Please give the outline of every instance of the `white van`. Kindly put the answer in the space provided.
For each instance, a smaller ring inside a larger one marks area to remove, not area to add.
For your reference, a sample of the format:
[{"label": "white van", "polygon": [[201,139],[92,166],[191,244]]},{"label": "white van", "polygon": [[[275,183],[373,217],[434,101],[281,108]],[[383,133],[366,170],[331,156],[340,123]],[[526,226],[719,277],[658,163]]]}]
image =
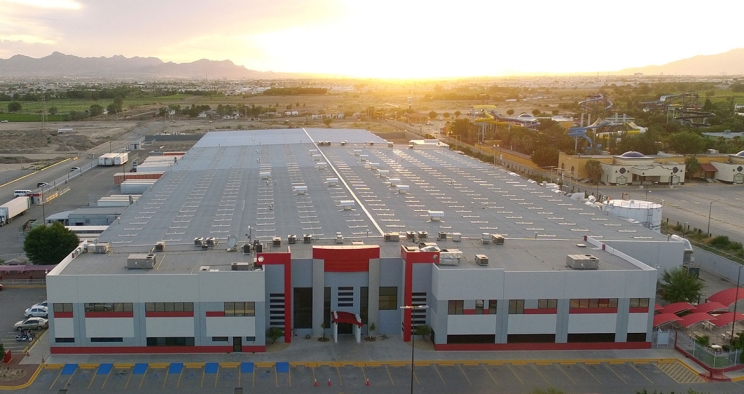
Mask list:
[{"label": "white van", "polygon": [[14,193],[14,197],[21,197],[26,196],[32,193],[32,191],[30,190],[15,190]]}]

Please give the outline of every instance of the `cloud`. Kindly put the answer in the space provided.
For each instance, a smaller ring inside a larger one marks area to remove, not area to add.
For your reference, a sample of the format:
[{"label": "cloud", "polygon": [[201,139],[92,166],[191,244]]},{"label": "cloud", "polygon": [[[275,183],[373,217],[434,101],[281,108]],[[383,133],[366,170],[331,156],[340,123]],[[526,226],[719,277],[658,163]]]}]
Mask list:
[{"label": "cloud", "polygon": [[14,4],[22,6],[28,6],[37,8],[54,9],[65,9],[76,10],[82,8],[82,6],[79,2],[72,0],[0,0],[0,5],[9,6],[13,6],[10,4]]}]

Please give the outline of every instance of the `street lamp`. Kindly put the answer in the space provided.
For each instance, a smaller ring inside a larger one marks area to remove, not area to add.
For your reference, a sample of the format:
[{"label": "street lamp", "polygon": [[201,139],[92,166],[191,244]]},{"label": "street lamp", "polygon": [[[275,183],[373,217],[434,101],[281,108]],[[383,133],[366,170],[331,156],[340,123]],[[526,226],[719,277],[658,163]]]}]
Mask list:
[{"label": "street lamp", "polygon": [[496,166],[496,145],[494,145],[493,148],[493,165]]},{"label": "street lamp", "polygon": [[[410,389],[410,393],[413,394],[414,369],[414,363],[415,335],[411,332],[411,370]],[[400,309],[405,310],[411,310],[411,330],[413,332],[415,328],[413,325],[413,310],[427,309],[429,305],[405,305],[400,307]]]},{"label": "street lamp", "polygon": [[714,202],[718,201],[719,200],[715,200],[710,202],[709,207],[708,224],[706,233],[709,237],[710,235],[710,224],[711,218],[712,206]]},{"label": "street lamp", "polygon": [[737,276],[736,295],[734,303],[733,318],[732,328],[731,335],[731,340],[733,344],[735,331],[736,317],[737,307],[739,291],[740,278],[741,274],[741,269],[744,268],[744,265],[740,265],[738,271]]}]

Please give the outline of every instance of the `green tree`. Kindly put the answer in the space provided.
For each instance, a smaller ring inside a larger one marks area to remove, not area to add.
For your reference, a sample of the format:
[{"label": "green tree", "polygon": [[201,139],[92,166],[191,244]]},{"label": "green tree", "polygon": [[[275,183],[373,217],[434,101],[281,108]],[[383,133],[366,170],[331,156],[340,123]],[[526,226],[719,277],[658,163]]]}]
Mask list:
[{"label": "green tree", "polygon": [[417,335],[421,337],[422,341],[426,342],[426,336],[430,334],[431,333],[431,329],[428,324],[424,324],[422,325],[416,326],[414,330],[414,335]]},{"label": "green tree", "polygon": [[686,167],[685,168],[685,178],[690,179],[701,170],[701,166],[696,157],[692,156],[686,159],[685,162]]},{"label": "green tree", "polygon": [[513,115],[515,111],[513,109],[509,109],[505,112],[510,116]]},{"label": "green tree", "polygon": [[595,159],[591,159],[586,162],[585,167],[590,179],[596,184],[598,183],[602,176],[602,169],[601,162]]},{"label": "green tree", "polygon": [[276,340],[282,337],[284,334],[283,330],[277,327],[272,327],[268,329],[266,333],[268,339],[269,338],[270,339],[272,344],[276,343]]},{"label": "green tree", "polygon": [[690,131],[684,131],[686,132],[676,133],[668,137],[668,142],[672,150],[677,153],[684,154],[691,154],[700,153],[703,149],[705,145],[705,141],[702,137],[695,133]]},{"label": "green tree", "polygon": [[557,166],[559,159],[559,151],[556,147],[552,146],[543,146],[536,149],[534,153],[531,158],[532,162],[536,164],[541,167]]},{"label": "green tree", "polygon": [[103,113],[103,108],[101,105],[95,104],[93,105],[91,105],[89,109],[90,116],[97,116]]},{"label": "green tree", "polygon": [[58,108],[55,106],[53,106],[49,108],[49,114],[54,115],[56,115],[58,112]]},{"label": "green tree", "polygon": [[22,107],[21,103],[15,101],[10,103],[7,106],[9,112],[17,112],[21,110],[22,108]]},{"label": "green tree", "polygon": [[444,118],[447,119],[452,115],[448,112],[444,112],[443,115]]},{"label": "green tree", "polygon": [[428,117],[431,119],[436,119],[437,115],[438,116],[437,112],[433,111],[431,111],[428,113]]},{"label": "green tree", "polygon": [[535,116],[537,116],[542,112],[538,109],[533,109],[532,114]]},{"label": "green tree", "polygon": [[457,109],[454,113],[454,115],[456,119],[460,117],[458,116],[461,116],[461,112],[458,110]]},{"label": "green tree", "polygon": [[678,267],[670,270],[666,270],[662,273],[662,277],[658,284],[658,288],[663,299],[671,303],[680,302],[697,302],[701,294],[703,283],[699,278],[690,273],[684,267]]},{"label": "green tree", "polygon": [[33,229],[27,234],[24,243],[24,250],[28,258],[33,264],[52,265],[57,264],[78,246],[80,242],[77,235],[64,227],[61,223],[56,222],[48,226],[40,226]]},{"label": "green tree", "polygon": [[333,121],[333,119],[329,117],[323,119],[323,122],[327,127],[331,128],[330,127]]}]

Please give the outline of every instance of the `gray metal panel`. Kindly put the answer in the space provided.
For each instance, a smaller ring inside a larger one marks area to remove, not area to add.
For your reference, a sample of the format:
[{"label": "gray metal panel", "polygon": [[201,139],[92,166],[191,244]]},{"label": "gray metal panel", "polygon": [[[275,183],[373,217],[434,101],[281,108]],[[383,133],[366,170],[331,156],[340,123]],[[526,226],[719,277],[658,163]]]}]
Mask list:
[{"label": "gray metal panel", "polygon": [[615,342],[627,342],[628,327],[629,317],[629,298],[619,298],[618,301],[616,319]]}]

